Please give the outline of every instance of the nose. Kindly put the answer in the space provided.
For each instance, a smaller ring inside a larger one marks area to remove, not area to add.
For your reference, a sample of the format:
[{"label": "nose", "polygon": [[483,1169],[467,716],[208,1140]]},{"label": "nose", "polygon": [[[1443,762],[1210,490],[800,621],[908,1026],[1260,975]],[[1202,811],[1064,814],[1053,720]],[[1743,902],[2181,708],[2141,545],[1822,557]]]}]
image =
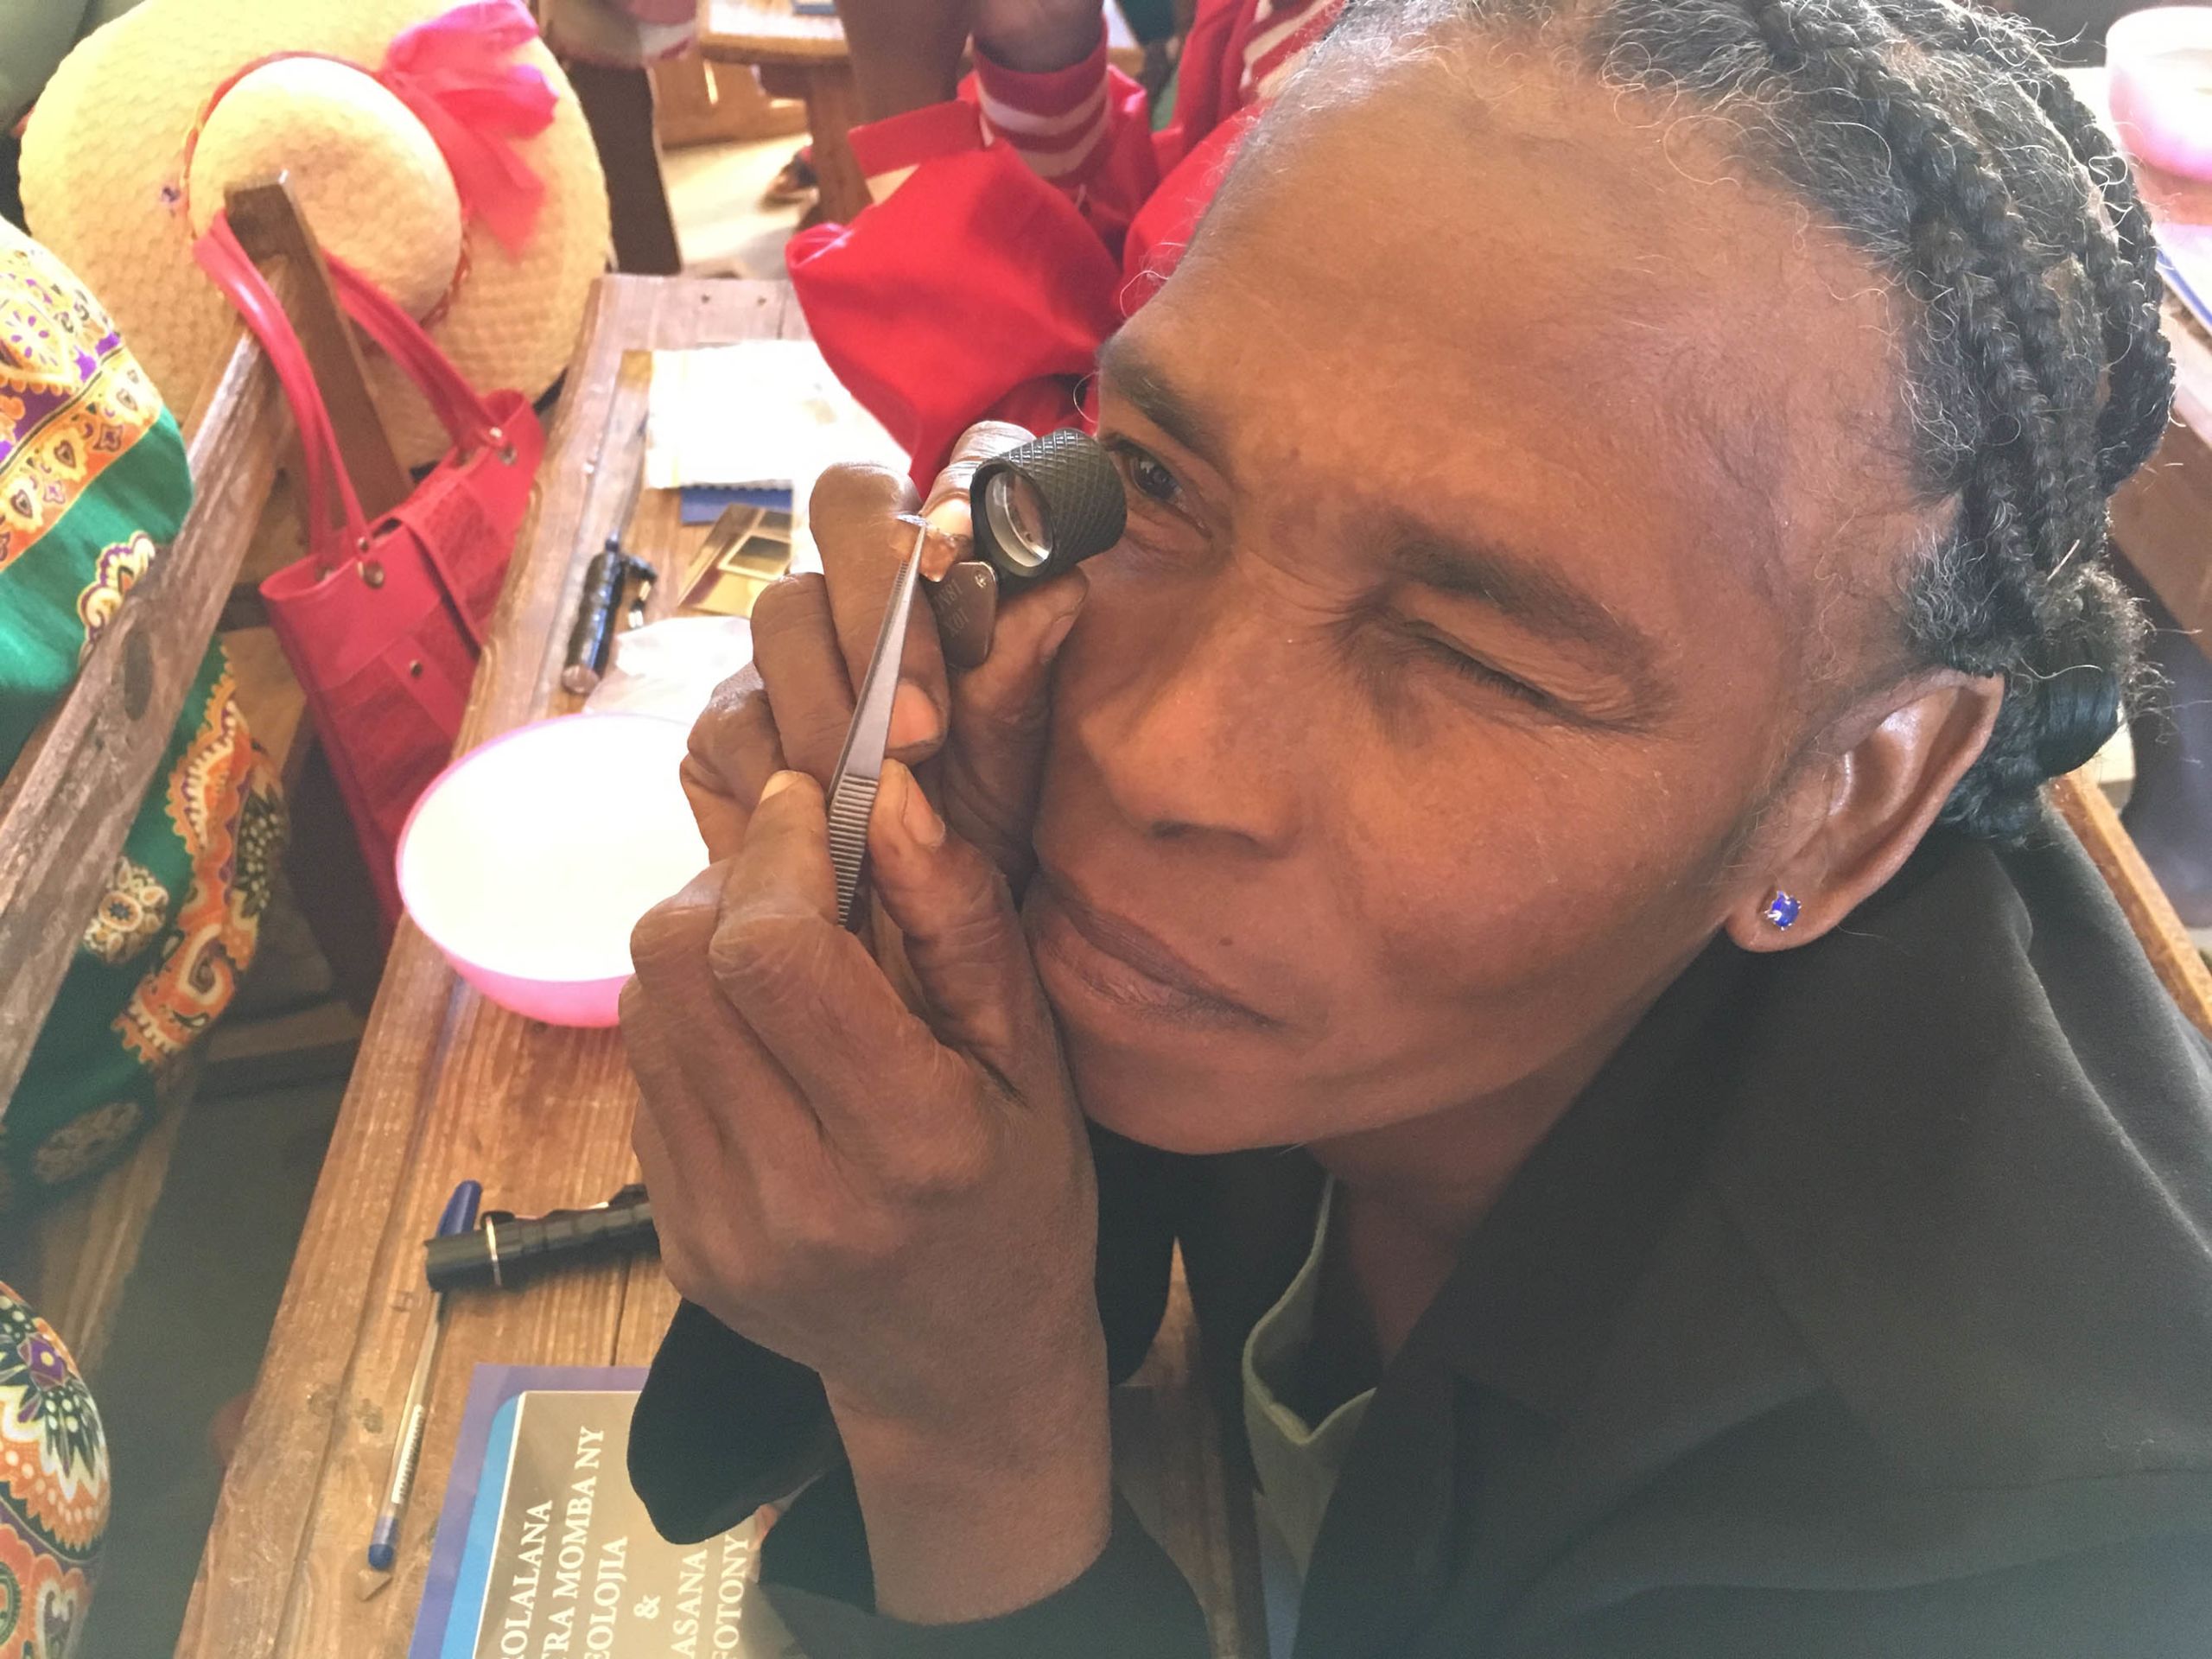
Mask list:
[{"label": "nose", "polygon": [[1296,631],[1269,615],[1249,586],[1226,591],[1173,617],[1149,615],[1145,628],[1121,638],[1074,724],[1077,739],[1123,820],[1149,838],[1186,841],[1266,857],[1282,857],[1298,835],[1312,705],[1298,687],[1315,683],[1314,663],[1300,663]]}]

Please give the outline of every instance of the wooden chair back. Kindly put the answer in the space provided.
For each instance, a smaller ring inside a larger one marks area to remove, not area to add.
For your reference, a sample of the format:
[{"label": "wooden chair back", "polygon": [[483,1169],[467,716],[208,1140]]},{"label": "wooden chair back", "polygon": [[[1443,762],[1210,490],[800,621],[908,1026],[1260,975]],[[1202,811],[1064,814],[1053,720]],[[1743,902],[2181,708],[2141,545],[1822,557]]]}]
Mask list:
[{"label": "wooden chair back", "polygon": [[2212,1036],[2212,972],[2101,788],[2085,769],[2056,780],[2050,787],[2054,805],[2073,830],[2111,888],[2162,983],[2187,1017],[2208,1036]]}]

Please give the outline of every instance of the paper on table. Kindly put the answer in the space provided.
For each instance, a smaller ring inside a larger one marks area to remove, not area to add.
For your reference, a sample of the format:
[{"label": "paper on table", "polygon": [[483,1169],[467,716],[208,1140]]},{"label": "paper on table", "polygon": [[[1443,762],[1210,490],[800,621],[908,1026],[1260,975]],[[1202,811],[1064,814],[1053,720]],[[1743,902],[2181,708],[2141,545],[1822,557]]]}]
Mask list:
[{"label": "paper on table", "polygon": [[645,483],[660,490],[690,485],[791,486],[794,501],[793,569],[819,569],[819,560],[805,522],[805,507],[817,476],[828,466],[845,461],[875,461],[905,472],[909,458],[889,433],[842,387],[811,340],[748,340],[729,346],[654,353]]},{"label": "paper on table", "polygon": [[741,616],[674,616],[616,634],[609,667],[584,704],[587,713],[629,712],[653,715],[690,724],[698,718],[717,686],[752,662],[750,621]]}]

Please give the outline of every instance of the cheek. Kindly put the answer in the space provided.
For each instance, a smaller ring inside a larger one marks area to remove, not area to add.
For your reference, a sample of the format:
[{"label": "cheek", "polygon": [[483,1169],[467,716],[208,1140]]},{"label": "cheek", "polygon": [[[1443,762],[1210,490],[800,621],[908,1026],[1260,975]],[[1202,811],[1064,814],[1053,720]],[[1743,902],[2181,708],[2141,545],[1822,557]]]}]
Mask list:
[{"label": "cheek", "polygon": [[1090,588],[1077,624],[1056,660],[1054,688],[1055,700],[1084,693],[1108,665],[1140,663],[1160,648],[1160,624],[1173,609],[1167,595],[1171,588],[1193,588],[1199,585],[1158,568],[1162,562],[1125,548],[1096,556],[1084,566]]},{"label": "cheek", "polygon": [[1344,910],[1368,919],[1385,977],[1395,986],[1440,982],[1462,996],[1514,995],[1552,963],[1633,944],[1654,925],[1670,928],[1711,908],[1719,850],[1733,822],[1733,792],[1719,778],[1692,779],[1669,767],[1703,757],[1636,753],[1573,734],[1491,732],[1485,741],[1459,741],[1448,759],[1434,743],[1422,754],[1375,743],[1365,747],[1362,786],[1339,793],[1327,832],[1327,863],[1339,873]]},{"label": "cheek", "polygon": [[1607,1026],[1710,937],[1719,911],[1716,877],[1727,823],[1677,810],[1690,791],[1665,786],[1664,775],[1577,759],[1565,738],[1549,753],[1514,746],[1485,759],[1377,776],[1344,798],[1325,868],[1347,945],[1332,995],[1343,1067],[1380,1083],[1395,1074],[1405,1092],[1503,1086],[1535,1070]]}]

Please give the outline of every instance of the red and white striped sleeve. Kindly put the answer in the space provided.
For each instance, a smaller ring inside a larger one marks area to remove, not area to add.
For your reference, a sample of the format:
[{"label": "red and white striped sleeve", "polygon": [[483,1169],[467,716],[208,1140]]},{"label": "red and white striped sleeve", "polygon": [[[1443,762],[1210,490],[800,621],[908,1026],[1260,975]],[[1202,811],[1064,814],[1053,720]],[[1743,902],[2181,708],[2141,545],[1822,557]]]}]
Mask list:
[{"label": "red and white striped sleeve", "polygon": [[1343,0],[1259,0],[1243,45],[1243,67],[1239,86],[1239,102],[1244,105],[1272,101],[1303,56],[1325,33],[1342,8]]},{"label": "red and white striped sleeve", "polygon": [[1103,28],[1097,46],[1087,58],[1064,69],[1040,73],[1014,71],[995,62],[979,48],[975,54],[975,83],[983,121],[993,139],[1008,145],[1037,175],[1070,190],[1088,182],[1113,149],[1119,100],[1112,98],[1105,38]]}]

